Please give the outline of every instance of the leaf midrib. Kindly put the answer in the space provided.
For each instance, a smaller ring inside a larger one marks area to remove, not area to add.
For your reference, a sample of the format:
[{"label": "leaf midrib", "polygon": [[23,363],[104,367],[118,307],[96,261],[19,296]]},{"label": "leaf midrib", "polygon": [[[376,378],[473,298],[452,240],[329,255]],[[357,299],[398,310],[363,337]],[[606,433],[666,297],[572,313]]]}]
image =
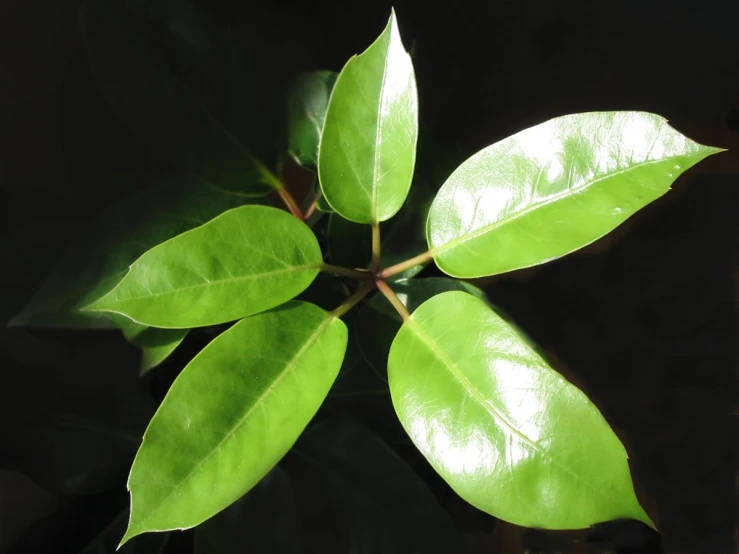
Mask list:
[{"label": "leaf midrib", "polygon": [[383,66],[382,83],[381,81],[379,104],[377,114],[373,171],[372,194],[372,219],[376,224],[378,219],[377,214],[378,210],[379,192],[378,177],[380,164],[383,124],[383,108],[385,104],[385,89],[388,71],[388,65],[389,51],[392,45],[392,32],[389,38]]},{"label": "leaf midrib", "polygon": [[[278,386],[288,374],[292,373],[297,362],[304,354],[318,339],[323,332],[334,320],[333,316],[327,315],[324,320],[293,357],[287,363],[284,369],[277,377],[254,402],[246,412],[225,435],[177,485],[173,487],[154,509],[137,524],[136,528],[141,528],[142,524],[157,514],[172,495],[185,483],[190,480],[197,471],[234,436],[239,429],[243,426],[254,411],[263,404],[270,395],[274,393]],[[133,517],[133,494],[131,490],[131,514]],[[146,435],[142,442],[142,449],[145,443]]]},{"label": "leaf midrib", "polygon": [[548,197],[545,201],[533,204],[512,215],[479,228],[469,233],[449,241],[430,250],[434,255],[443,253],[500,227],[539,209],[569,196],[573,196],[582,192],[602,181],[639,168],[645,166],[667,162],[679,158],[689,156],[689,154],[682,154],[656,160],[650,160],[636,164],[620,170],[605,174],[584,184],[579,187],[572,189],[569,188],[555,195]]},{"label": "leaf midrib", "polygon": [[433,340],[425,334],[420,326],[413,319],[409,319],[405,322],[414,333],[445,365],[449,371],[479,404],[483,406],[492,417],[498,420],[525,444],[558,467],[576,481],[587,483],[592,491],[596,492],[600,497],[609,502],[610,500],[599,488],[576,474],[562,462],[544,450],[533,441],[517,430],[511,422],[504,416],[478,391],[457,366]]}]

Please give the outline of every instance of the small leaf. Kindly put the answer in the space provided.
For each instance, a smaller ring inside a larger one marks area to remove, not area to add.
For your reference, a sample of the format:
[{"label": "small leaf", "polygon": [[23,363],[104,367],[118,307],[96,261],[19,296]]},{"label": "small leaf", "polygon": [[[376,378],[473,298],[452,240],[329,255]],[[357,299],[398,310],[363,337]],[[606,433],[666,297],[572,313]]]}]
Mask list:
[{"label": "small leaf", "polygon": [[316,306],[300,302],[291,302],[276,309],[243,319],[212,341],[182,372],[174,383],[148,427],[132,468],[128,483],[131,494],[132,516],[123,542],[144,532],[188,528],[198,525],[233,503],[257,484],[289,450],[322,403],[338,373],[346,347],[347,333],[345,325]]},{"label": "small leaf", "polygon": [[332,419],[323,421],[308,429],[295,446],[294,453],[286,461],[286,467],[293,478],[299,502],[303,503],[304,529],[308,549],[324,552],[359,552],[393,554],[450,554],[462,551],[461,538],[450,517],[440,505],[427,486],[399,456],[378,437],[359,424],[349,419]]},{"label": "small leaf", "polygon": [[174,352],[184,339],[190,329],[164,329],[142,326],[133,321],[122,326],[123,335],[128,342],[140,348],[142,352],[140,368],[141,376],[160,364]]},{"label": "small leaf", "polygon": [[121,201],[104,212],[72,243],[65,249],[50,274],[20,313],[13,318],[11,325],[35,325],[57,327],[116,327],[108,314],[81,311],[83,307],[102,297],[118,284],[134,261],[152,247],[206,222],[227,210],[245,204],[245,198],[206,185],[193,178],[170,178],[154,184],[147,190]]},{"label": "small leaf", "polygon": [[101,91],[122,122],[130,128],[147,149],[173,167],[190,175],[195,175],[215,187],[250,195],[261,195],[280,185],[275,178],[255,156],[203,106],[192,92],[155,57],[139,29],[129,25],[130,15],[115,8],[115,4],[101,0],[89,0],[85,5],[82,22],[85,51],[93,74]]},{"label": "small leaf", "polygon": [[678,176],[704,158],[721,150],[695,143],[673,129],[658,115],[640,112],[595,112],[559,117],[516,134],[482,150],[463,163],[442,186],[430,209],[427,227],[428,244],[440,269],[449,275],[467,278],[498,274],[547,262],[583,247],[608,233],[646,205],[665,194]]},{"label": "small leaf", "polygon": [[328,204],[345,218],[358,223],[373,223],[387,220],[397,213],[403,204],[409,191],[414,169],[418,128],[418,105],[416,85],[412,62],[402,44],[394,11],[384,31],[365,52],[349,60],[338,77],[329,103],[319,150],[319,174],[321,186]]},{"label": "small leaf", "polygon": [[218,324],[263,311],[286,302],[307,288],[318,273],[323,260],[320,248],[314,234],[304,223],[283,210],[264,206],[248,205],[228,211],[204,225],[189,231],[151,249],[134,262],[129,272],[112,291],[86,308],[122,314],[140,324],[166,328],[186,328]]},{"label": "small leaf", "polygon": [[626,451],[599,411],[580,390],[563,379],[503,320],[481,300],[463,292],[448,292],[435,296],[419,307],[402,327],[392,345],[388,365],[390,387],[394,405],[403,426],[429,462],[463,499],[493,516],[521,526],[554,529],[577,529],[607,520],[631,518],[652,524],[635,496],[629,470]]},{"label": "small leaf", "polygon": [[244,553],[267,554],[299,554],[303,552],[301,532],[301,524],[289,476],[277,465],[246,495],[226,509],[202,524],[195,530],[195,554],[240,554]]},{"label": "small leaf", "polygon": [[303,166],[312,168],[316,167],[318,158],[318,149],[330,95],[337,78],[337,73],[329,71],[318,71],[304,74],[299,77],[288,95],[288,146],[290,154]]}]

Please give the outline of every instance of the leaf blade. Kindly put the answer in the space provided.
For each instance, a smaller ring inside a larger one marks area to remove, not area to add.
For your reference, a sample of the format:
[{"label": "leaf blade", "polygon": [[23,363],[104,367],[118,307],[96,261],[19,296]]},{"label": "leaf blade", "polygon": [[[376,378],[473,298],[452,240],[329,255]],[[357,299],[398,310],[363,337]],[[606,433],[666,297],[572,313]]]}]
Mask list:
[{"label": "leaf blade", "polygon": [[124,337],[130,344],[138,347],[141,351],[140,375],[143,375],[163,362],[177,349],[188,333],[190,329],[164,329],[142,326],[131,322],[120,326]]},{"label": "leaf blade", "polygon": [[[122,543],[143,532],[193,527],[226,507],[252,488],[287,452],[318,409],[336,377],[346,348],[347,334],[344,324],[316,306],[300,302],[291,302],[279,308],[243,319],[218,337],[189,364],[174,383],[146,432],[129,477],[132,507],[131,521]],[[274,344],[280,344],[279,352],[275,352]]]},{"label": "leaf blade", "polygon": [[351,58],[339,74],[330,99],[319,149],[318,171],[323,194],[330,207],[350,221],[369,224],[387,220],[400,209],[408,194],[414,170],[418,127],[418,106],[416,85],[412,62],[402,44],[394,11],[384,31],[365,52]]},{"label": "leaf blade", "polygon": [[393,403],[405,429],[434,468],[465,500],[496,517],[522,526],[572,530],[610,519],[633,518],[652,524],[634,494],[624,447],[595,406],[582,393],[553,370],[516,332],[480,300],[462,292],[445,292],[422,304],[402,327],[391,347],[388,370]]},{"label": "leaf blade", "polygon": [[693,165],[720,150],[698,144],[669,127],[662,117],[643,112],[594,112],[559,117],[520,132],[480,151],[457,168],[441,188],[430,209],[427,224],[427,239],[437,265],[450,276],[469,278],[498,274],[547,262],[581,248],[605,235],[643,207],[666,193],[674,180]]},{"label": "leaf blade", "polygon": [[307,288],[316,276],[322,263],[322,256],[316,237],[304,223],[284,211],[266,206],[246,205],[226,212],[205,224],[175,237],[149,250],[133,263],[129,271],[113,290],[84,309],[119,313],[141,324],[165,328],[188,328],[227,322],[271,308],[289,300]]}]

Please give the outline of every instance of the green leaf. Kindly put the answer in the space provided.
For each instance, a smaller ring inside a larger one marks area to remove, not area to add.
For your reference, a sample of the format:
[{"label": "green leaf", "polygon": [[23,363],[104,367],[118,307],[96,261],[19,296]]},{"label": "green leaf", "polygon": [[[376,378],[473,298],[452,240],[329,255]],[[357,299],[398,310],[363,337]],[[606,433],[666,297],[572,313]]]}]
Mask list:
[{"label": "green leaf", "polygon": [[98,0],[89,0],[83,12],[82,25],[85,50],[92,72],[103,95],[124,124],[128,126],[150,152],[184,173],[197,176],[207,183],[222,189],[250,195],[260,195],[280,186],[275,176],[228,130],[202,105],[196,97],[152,52],[140,29],[130,23],[131,15],[114,7],[115,3]]},{"label": "green leaf", "polygon": [[212,341],[182,372],[174,383],[148,427],[130,474],[128,485],[131,492],[132,516],[123,542],[144,532],[190,528],[201,523],[233,503],[258,483],[292,446],[322,403],[338,373],[347,344],[347,332],[344,324],[316,306],[300,302],[291,302],[273,310],[243,319]]},{"label": "green leaf", "polygon": [[49,276],[19,314],[10,321],[11,325],[34,325],[58,327],[116,327],[108,314],[81,311],[83,307],[105,295],[124,277],[130,265],[140,256],[152,247],[206,222],[228,209],[244,204],[245,198],[218,190],[191,178],[177,178],[164,181],[111,207],[86,228],[84,233],[65,249]]},{"label": "green leaf", "polygon": [[330,95],[337,78],[337,73],[330,71],[316,71],[301,75],[289,92],[287,105],[288,111],[288,147],[290,153],[300,165],[312,168],[317,167],[318,149]]},{"label": "green leaf", "polygon": [[247,494],[229,507],[198,527],[195,532],[195,554],[241,554],[245,553],[266,554],[299,554],[303,552],[300,518],[289,477],[280,467],[276,466]]},{"label": "green leaf", "polygon": [[[359,312],[357,334],[359,347],[364,358],[380,376],[387,380],[387,363],[392,343],[402,324],[402,319],[384,295],[378,293],[373,296]],[[397,281],[389,284],[410,313],[414,311],[425,301],[440,293],[454,290],[466,292],[487,302],[484,291],[466,282],[443,277],[430,277]]]},{"label": "green leaf", "polygon": [[445,512],[427,486],[399,456],[374,434],[350,419],[332,419],[323,421],[308,429],[298,442],[286,465],[293,480],[305,520],[304,529],[308,550],[326,552],[359,552],[393,554],[448,554],[462,551],[461,539],[449,515]]},{"label": "green leaf", "polygon": [[211,325],[230,321],[266,310],[290,300],[309,286],[317,274],[322,263],[322,254],[314,234],[304,223],[283,210],[265,206],[247,205],[227,211],[211,221],[151,249],[134,262],[127,274],[112,291],[85,309],[119,313],[141,324],[165,328],[186,328]]},{"label": "green leaf", "polygon": [[481,300],[463,292],[448,292],[435,296],[419,307],[402,327],[392,345],[388,365],[390,387],[395,409],[411,439],[440,475],[468,502],[493,516],[521,526],[554,529],[577,529],[608,520],[631,518],[653,525],[635,497],[625,449],[598,410],[581,391],[561,377],[503,320]]},{"label": "green leaf", "polygon": [[320,145],[318,167],[321,186],[328,204],[345,218],[358,223],[375,223],[389,219],[402,207],[409,190],[414,170],[418,127],[418,105],[416,85],[412,62],[402,44],[394,11],[384,31],[365,52],[350,59],[342,70],[336,82],[329,104]]},{"label": "green leaf", "polygon": [[140,348],[142,352],[140,368],[141,376],[160,364],[174,352],[184,339],[190,329],[163,329],[144,326],[131,322],[121,326],[123,334],[128,342]]},{"label": "green leaf", "polygon": [[457,168],[441,188],[429,212],[427,228],[428,244],[440,269],[449,275],[468,278],[498,274],[547,262],[583,247],[608,233],[640,209],[666,193],[675,179],[692,166],[720,149],[700,145],[678,133],[659,116],[641,112],[595,112],[559,117],[516,134],[480,151]]},{"label": "green leaf", "polygon": [[129,513],[128,507],[122,512],[112,521],[82,550],[81,554],[111,554],[115,552],[118,554],[158,554],[162,552],[170,537],[170,533],[162,533],[152,534],[140,537],[126,544],[118,550],[116,550],[120,536],[125,531]]}]

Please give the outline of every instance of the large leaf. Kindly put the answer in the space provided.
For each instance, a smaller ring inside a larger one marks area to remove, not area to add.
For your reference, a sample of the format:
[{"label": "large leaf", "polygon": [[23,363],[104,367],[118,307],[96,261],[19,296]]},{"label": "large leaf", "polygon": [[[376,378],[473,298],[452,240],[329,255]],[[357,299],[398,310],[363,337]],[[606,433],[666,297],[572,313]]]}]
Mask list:
[{"label": "large leaf", "polygon": [[241,320],[210,343],[182,372],[174,383],[148,427],[132,468],[128,484],[131,492],[132,514],[123,542],[143,532],[189,528],[201,523],[233,503],[260,481],[291,447],[320,406],[338,373],[347,344],[347,331],[343,323],[312,304],[291,302],[276,309]]},{"label": "large leaf", "polygon": [[263,194],[280,186],[274,175],[229,131],[202,105],[196,97],[152,52],[140,29],[130,23],[130,14],[115,7],[116,3],[103,0],[87,0],[82,21],[86,54],[94,76],[104,96],[121,120],[152,153],[186,174],[195,175],[212,185],[227,190],[253,195]]},{"label": "large leaf", "polygon": [[299,77],[289,92],[287,105],[288,111],[288,146],[290,154],[303,166],[312,168],[316,167],[318,159],[318,149],[330,95],[337,78],[337,73],[330,71],[318,71],[304,74]]},{"label": "large leaf", "polygon": [[308,287],[318,273],[322,262],[322,255],[315,235],[304,223],[283,210],[265,206],[247,205],[228,211],[204,225],[182,234],[151,249],[134,262],[127,274],[113,290],[86,309],[107,311],[122,314],[140,324],[166,328],[183,328],[203,326],[227,322],[277,306],[291,299]]},{"label": "large leaf", "polygon": [[121,325],[123,334],[128,342],[140,348],[142,353],[140,371],[142,375],[160,364],[174,352],[184,339],[190,329],[164,329],[142,326],[133,322]]},{"label": "large leaf", "polygon": [[402,327],[392,345],[388,365],[389,381],[395,409],[410,438],[442,477],[468,502],[496,517],[521,526],[555,529],[574,529],[613,519],[632,518],[652,524],[634,494],[625,448],[597,409],[581,391],[561,377],[502,319],[481,300],[463,292],[448,292],[435,296],[419,307]]},{"label": "large leaf", "polygon": [[324,196],[331,207],[345,218],[358,223],[375,223],[389,219],[400,209],[408,194],[414,170],[418,127],[418,104],[415,78],[411,60],[402,44],[394,11],[385,30],[365,52],[350,59],[340,73],[330,99],[319,150],[319,177]]},{"label": "large leaf", "polygon": [[192,178],[171,178],[117,204],[104,212],[85,229],[84,233],[65,250],[48,277],[20,313],[11,321],[11,325],[34,325],[58,327],[115,327],[114,323],[105,313],[82,312],[82,308],[106,294],[124,277],[130,265],[140,256],[152,247],[206,222],[225,211],[244,204],[244,198],[218,190]]},{"label": "large leaf", "polygon": [[195,532],[195,554],[241,554],[245,553],[266,554],[299,554],[303,552],[300,519],[289,476],[277,465],[247,494],[229,507],[198,527]]},{"label": "large leaf", "polygon": [[308,549],[328,554],[358,552],[393,554],[449,554],[462,552],[461,539],[449,515],[445,512],[427,486],[400,457],[373,433],[349,419],[332,419],[323,421],[310,428],[298,442],[287,463],[304,516],[304,532]]},{"label": "large leaf", "polygon": [[428,244],[440,269],[449,275],[466,278],[498,274],[547,262],[583,247],[608,233],[640,209],[664,194],[679,175],[704,158],[721,150],[696,144],[673,129],[659,116],[641,112],[596,112],[559,117],[516,134],[478,152],[455,170],[440,190],[430,209],[427,227]]}]

